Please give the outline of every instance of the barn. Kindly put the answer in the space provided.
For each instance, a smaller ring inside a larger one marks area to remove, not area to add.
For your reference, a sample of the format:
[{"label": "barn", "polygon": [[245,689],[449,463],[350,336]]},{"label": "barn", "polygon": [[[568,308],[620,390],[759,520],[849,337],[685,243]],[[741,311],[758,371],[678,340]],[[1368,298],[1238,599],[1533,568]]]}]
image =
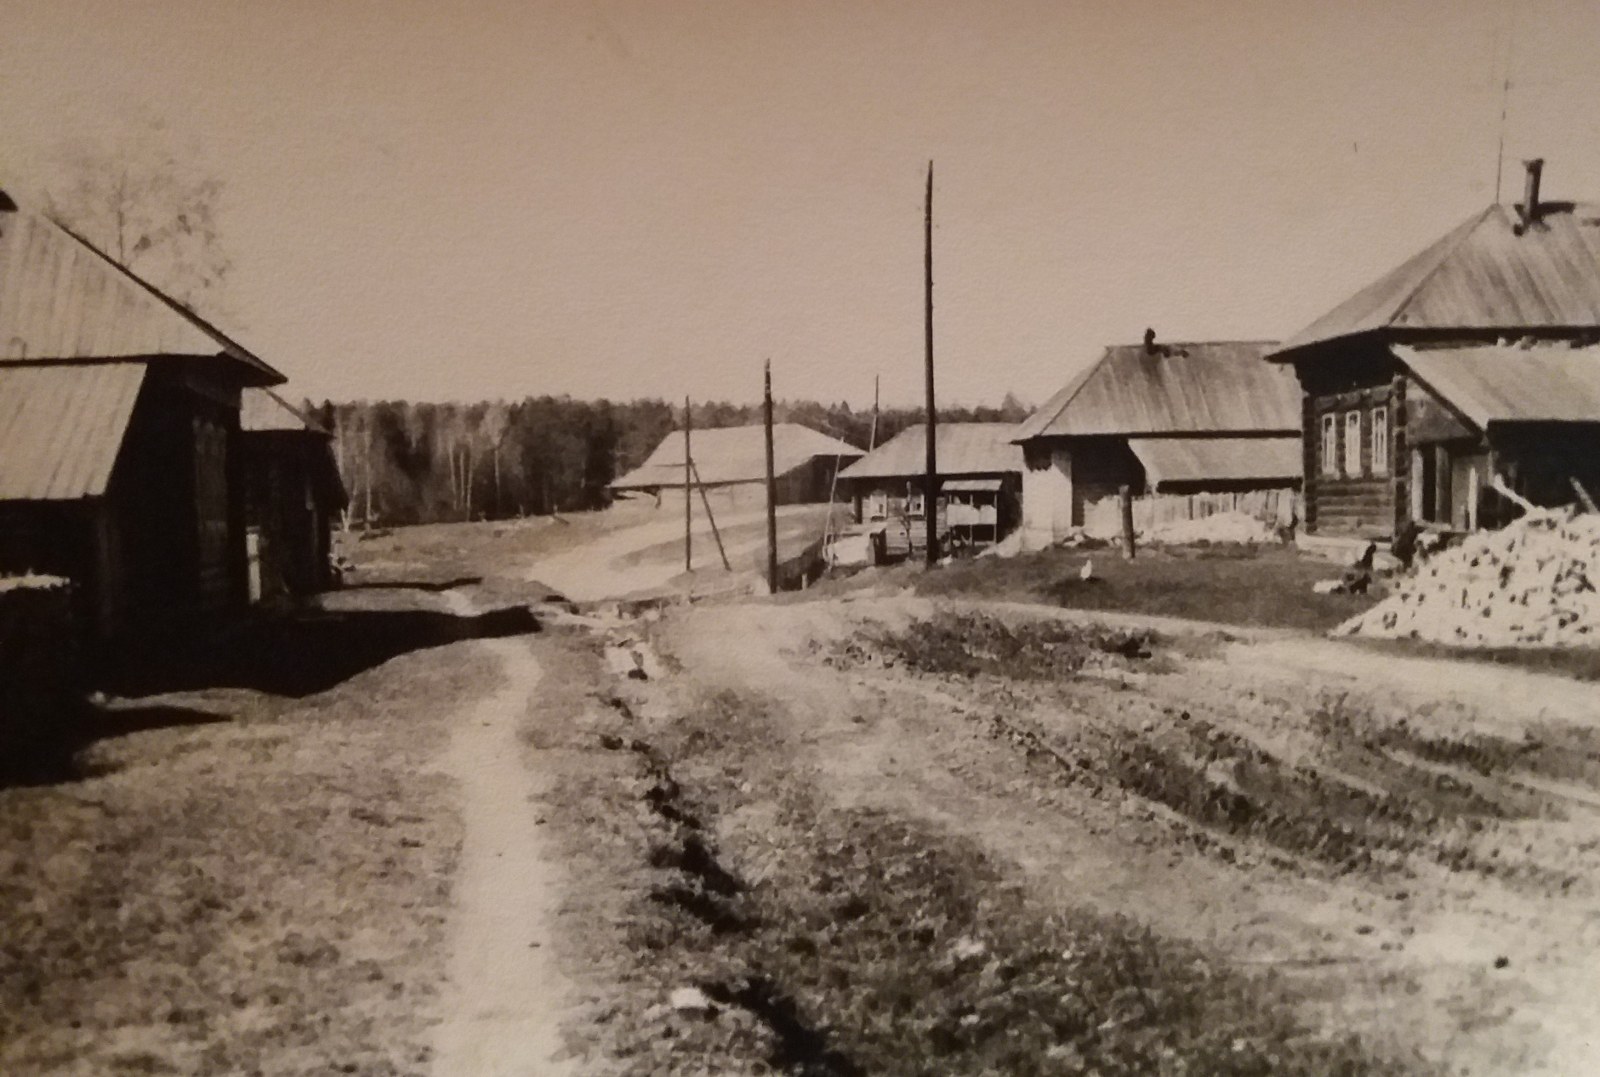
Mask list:
[{"label": "barn", "polygon": [[1128,486],[1134,494],[1226,494],[1293,489],[1300,483],[1300,405],[1295,380],[1262,359],[1274,345],[1261,341],[1158,343],[1150,330],[1142,344],[1111,346],[1018,427],[1015,439],[1025,454],[1022,478],[1022,537],[1025,548],[1044,547],[1085,526],[1088,507]]},{"label": "barn", "polygon": [[[935,425],[940,535],[951,534],[965,544],[984,545],[999,541],[1014,529],[1020,516],[1023,452],[1012,440],[1017,428],[1011,423],[947,422]],[[864,525],[882,525],[892,547],[906,548],[925,539],[923,507],[926,466],[926,424],[917,424],[907,428],[839,473],[840,486],[853,502],[856,523]]]},{"label": "barn", "polygon": [[1590,346],[1600,342],[1600,204],[1550,201],[1541,197],[1542,161],[1527,161],[1523,202],[1490,205],[1272,350],[1268,359],[1293,368],[1303,392],[1306,527],[1328,539],[1385,540],[1408,526],[1457,531],[1495,525],[1508,517],[1511,508],[1491,488],[1497,478],[1538,504],[1581,501],[1578,489],[1600,487],[1600,349]]},{"label": "barn", "polygon": [[332,529],[348,500],[333,451],[331,435],[269,388],[248,388],[242,395],[241,430],[242,471],[245,485],[249,593],[252,601],[276,602],[308,596],[332,587]]},{"label": "barn", "polygon": [[84,627],[101,639],[195,625],[242,606],[248,599],[243,490],[237,479],[242,391],[282,383],[284,376],[219,330],[42,214],[27,210],[0,193],[0,558],[0,572],[38,571],[71,578]]},{"label": "barn", "polygon": [[[693,463],[692,485],[704,488],[720,508],[737,511],[765,506],[766,449],[763,425],[690,430],[690,453]],[[864,454],[859,449],[798,423],[778,423],[773,426],[774,462],[778,505],[826,502],[833,496],[835,474]],[[686,479],[684,435],[680,429],[664,438],[642,465],[609,484],[614,496],[650,496],[655,502],[681,505]]]}]

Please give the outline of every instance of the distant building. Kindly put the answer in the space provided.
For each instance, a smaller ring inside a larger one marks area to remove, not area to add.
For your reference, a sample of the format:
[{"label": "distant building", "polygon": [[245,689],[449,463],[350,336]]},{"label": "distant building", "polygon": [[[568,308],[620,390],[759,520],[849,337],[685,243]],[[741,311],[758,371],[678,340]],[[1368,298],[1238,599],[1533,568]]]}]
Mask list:
[{"label": "distant building", "polygon": [[1030,548],[1048,545],[1084,525],[1086,506],[1127,486],[1135,493],[1222,493],[1297,487],[1301,476],[1299,395],[1293,378],[1262,360],[1272,343],[1256,341],[1159,344],[1148,330],[1144,344],[1111,346],[1018,427],[1015,438],[1025,455],[1022,489],[1023,541]]},{"label": "distant building", "polygon": [[269,389],[251,388],[243,393],[241,418],[243,474],[245,483],[249,590],[252,602],[300,598],[329,588],[333,583],[331,542],[334,523],[349,501],[333,452],[331,435]]},{"label": "distant building", "polygon": [[101,636],[189,625],[242,606],[248,599],[243,488],[236,480],[242,390],[282,383],[284,376],[220,331],[65,229],[0,193],[0,572],[34,570],[72,578],[85,624]]},{"label": "distant building", "polygon": [[[734,509],[758,507],[765,504],[765,446],[763,425],[690,430],[690,445],[698,484],[716,495],[718,504]],[[861,457],[863,451],[798,423],[774,424],[774,464],[778,505],[829,501],[837,471]],[[616,495],[647,495],[658,501],[679,501],[684,494],[686,478],[682,430],[667,435],[641,466],[609,484]]]},{"label": "distant building", "polygon": [[[1012,440],[1018,428],[1011,423],[947,422],[935,426],[939,492],[937,506],[940,535],[949,534],[964,542],[981,545],[998,541],[1014,529],[1020,517],[1023,452]],[[839,473],[840,486],[853,501],[857,523],[883,525],[890,548],[908,549],[925,541],[924,488],[926,469],[926,425],[920,423],[904,430]]]},{"label": "distant building", "polygon": [[1576,482],[1600,497],[1600,349],[1580,346],[1600,341],[1600,205],[1545,201],[1540,195],[1542,161],[1530,161],[1523,203],[1489,206],[1289,339],[1268,357],[1293,368],[1303,389],[1306,526],[1317,535],[1369,539],[1390,537],[1407,523],[1461,530],[1495,525],[1512,511],[1489,487],[1495,475],[1535,503],[1558,504],[1577,500]]}]

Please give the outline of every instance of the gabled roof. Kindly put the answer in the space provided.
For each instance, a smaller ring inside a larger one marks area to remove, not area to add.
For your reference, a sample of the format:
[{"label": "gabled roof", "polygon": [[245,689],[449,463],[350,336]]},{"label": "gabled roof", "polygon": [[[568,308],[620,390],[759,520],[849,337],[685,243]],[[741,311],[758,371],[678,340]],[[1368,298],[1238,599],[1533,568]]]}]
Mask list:
[{"label": "gabled roof", "polygon": [[1299,384],[1288,371],[1262,361],[1274,344],[1262,340],[1157,344],[1150,351],[1143,344],[1110,346],[1100,359],[1080,373],[1020,425],[1014,440],[1062,436],[1299,432],[1301,411]]},{"label": "gabled roof", "polygon": [[[691,430],[691,454],[702,485],[763,481],[765,476],[765,445],[762,425]],[[774,473],[780,476],[819,457],[839,457],[850,462],[864,455],[861,450],[795,422],[774,424]],[[682,430],[667,435],[641,466],[610,484],[613,489],[637,489],[685,485]]]},{"label": "gabled roof", "polygon": [[[1011,423],[945,422],[936,425],[935,432],[938,474],[942,476],[979,475],[1023,471],[1023,457],[1020,447],[1012,443],[1017,427]],[[926,424],[917,424],[905,429],[869,454],[840,472],[840,479],[893,478],[925,474]]]},{"label": "gabled roof", "polygon": [[1518,235],[1519,214],[1516,207],[1492,204],[1289,339],[1273,353],[1274,360],[1315,344],[1369,332],[1391,331],[1398,336],[1454,330],[1503,331],[1516,336],[1519,330],[1600,329],[1600,203],[1541,203],[1537,219]]},{"label": "gabled roof", "polygon": [[1427,349],[1394,347],[1394,354],[1425,386],[1482,431],[1491,424],[1559,422],[1600,423],[1600,347],[1575,348],[1558,344],[1528,346],[1506,345]]},{"label": "gabled roof", "polygon": [[184,357],[228,360],[240,366],[244,384],[266,385],[283,383],[283,375],[183,304],[171,298],[99,250],[93,244],[37,212],[18,207],[0,191],[0,363],[98,361]]},{"label": "gabled roof", "polygon": [[0,501],[58,501],[98,497],[105,494],[146,372],[145,365],[128,363],[85,363],[81,364],[0,366]]},{"label": "gabled roof", "polygon": [[262,388],[251,388],[244,391],[241,396],[241,429],[246,432],[309,432],[329,437],[329,432],[271,390]]}]

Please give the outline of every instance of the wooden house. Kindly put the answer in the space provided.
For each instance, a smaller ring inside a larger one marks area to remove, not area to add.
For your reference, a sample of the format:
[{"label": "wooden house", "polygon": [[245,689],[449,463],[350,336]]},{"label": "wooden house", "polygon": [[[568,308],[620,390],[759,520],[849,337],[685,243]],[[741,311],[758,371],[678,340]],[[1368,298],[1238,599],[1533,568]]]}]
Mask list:
[{"label": "wooden house", "polygon": [[72,578],[84,623],[101,637],[185,625],[242,606],[247,599],[244,496],[238,479],[241,391],[283,382],[282,375],[219,330],[56,223],[0,194],[0,572],[34,570]]},{"label": "wooden house", "polygon": [[[1020,517],[1023,453],[1012,441],[1017,428],[1011,423],[949,422],[938,424],[935,430],[938,492],[937,509],[940,535],[950,535],[964,544],[984,545],[999,541],[1014,529]],[[881,526],[891,547],[904,550],[925,540],[924,489],[926,470],[926,426],[918,423],[906,429],[839,473],[839,485],[853,503],[856,523],[870,527]]]},{"label": "wooden house", "polygon": [[348,495],[339,474],[330,434],[270,389],[250,388],[243,392],[241,418],[242,470],[245,488],[249,593],[252,601],[282,601],[306,596],[332,587],[332,532],[337,518],[348,503]]},{"label": "wooden house", "polygon": [[1031,549],[1048,545],[1084,526],[1086,507],[1127,487],[1136,495],[1159,493],[1223,493],[1295,488],[1301,479],[1300,406],[1295,379],[1261,360],[1273,344],[1257,341],[1158,343],[1148,330],[1143,344],[1111,346],[1018,427],[1015,439],[1023,449],[1022,500],[1023,545]]},{"label": "wooden house", "polygon": [[1318,537],[1387,539],[1408,523],[1450,529],[1469,529],[1500,522],[1509,508],[1488,488],[1496,475],[1535,501],[1558,504],[1576,499],[1575,482],[1593,489],[1600,471],[1600,369],[1596,349],[1581,346],[1600,340],[1600,206],[1541,199],[1542,161],[1530,161],[1522,203],[1489,206],[1289,339],[1267,358],[1292,367],[1303,390],[1305,527]]},{"label": "wooden house", "polygon": [[[695,473],[693,484],[704,488],[720,508],[734,511],[765,506],[765,445],[763,425],[690,430],[690,447]],[[774,424],[774,467],[779,505],[827,502],[831,497],[837,472],[863,455],[859,449],[798,423]],[[609,484],[614,495],[647,495],[659,503],[681,506],[686,487],[683,433],[679,430],[665,437],[642,465]]]}]

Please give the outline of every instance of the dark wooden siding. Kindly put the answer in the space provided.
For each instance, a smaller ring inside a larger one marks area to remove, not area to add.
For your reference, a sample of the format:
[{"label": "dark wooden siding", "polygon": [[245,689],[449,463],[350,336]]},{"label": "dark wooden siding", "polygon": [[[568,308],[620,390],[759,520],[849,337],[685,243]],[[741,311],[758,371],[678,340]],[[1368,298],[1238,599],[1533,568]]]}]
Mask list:
[{"label": "dark wooden siding", "polygon": [[[1405,398],[1397,383],[1398,365],[1386,348],[1357,344],[1335,359],[1301,367],[1298,373],[1307,396],[1304,418],[1306,526],[1310,532],[1322,534],[1386,537],[1393,534],[1404,505],[1403,461]],[[1380,408],[1387,417],[1389,456],[1386,474],[1373,473],[1373,412]],[[1337,467],[1329,474],[1323,467],[1323,423],[1325,416],[1334,416],[1334,450]],[[1359,415],[1359,441],[1353,458],[1347,460],[1348,414]]]}]

